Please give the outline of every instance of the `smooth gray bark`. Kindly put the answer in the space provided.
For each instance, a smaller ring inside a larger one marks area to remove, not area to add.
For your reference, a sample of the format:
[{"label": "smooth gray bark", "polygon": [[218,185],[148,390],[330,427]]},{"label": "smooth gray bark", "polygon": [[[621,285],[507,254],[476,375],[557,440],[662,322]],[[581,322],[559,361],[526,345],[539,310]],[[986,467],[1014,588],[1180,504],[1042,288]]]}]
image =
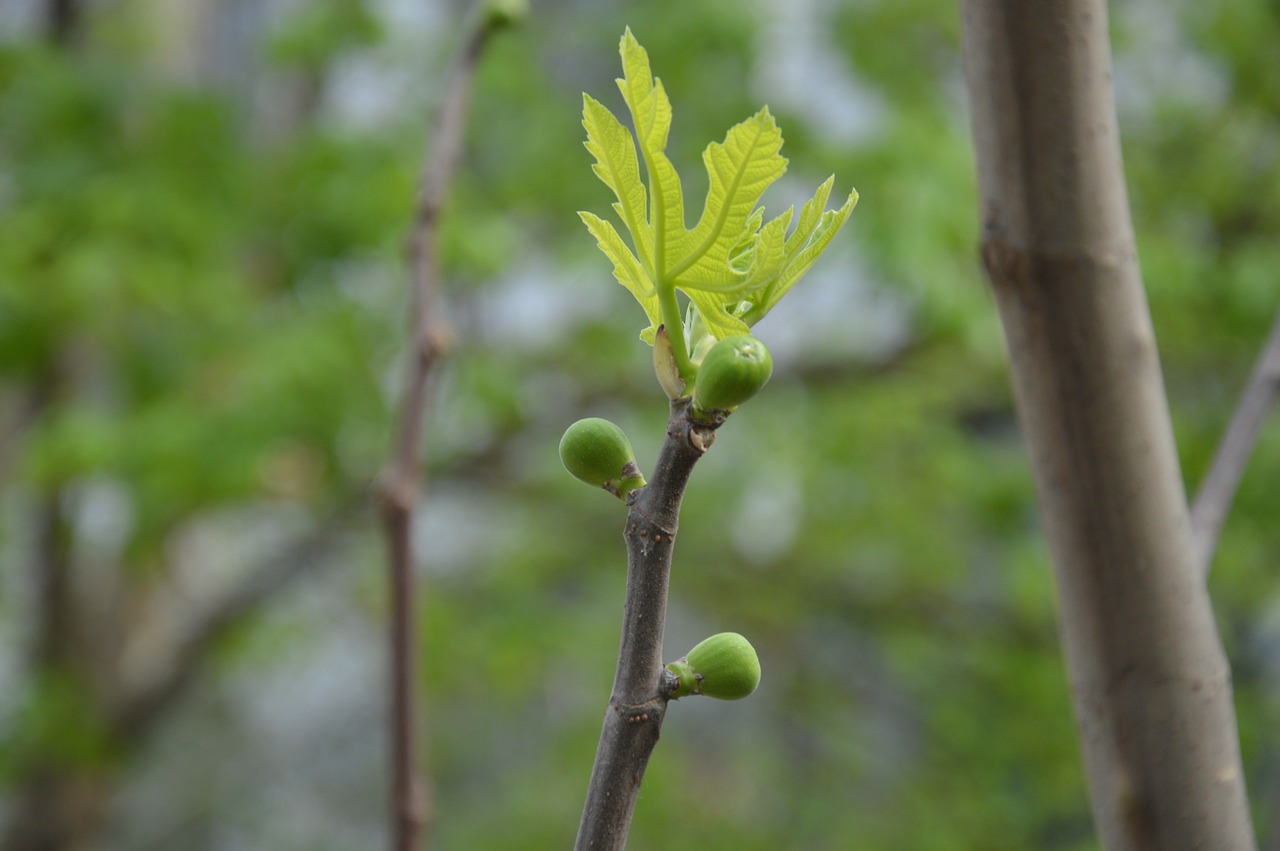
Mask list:
[{"label": "smooth gray bark", "polygon": [[1104,847],[1112,850],[1254,849],[1240,760],[1230,675],[1197,562],[1152,327],[1139,273],[1125,187],[1112,91],[1106,5],[1100,0],[965,0],[961,4],[982,213],[982,255],[1005,329],[1020,423],[1028,449],[1060,596],[1062,634],[1095,819]]}]

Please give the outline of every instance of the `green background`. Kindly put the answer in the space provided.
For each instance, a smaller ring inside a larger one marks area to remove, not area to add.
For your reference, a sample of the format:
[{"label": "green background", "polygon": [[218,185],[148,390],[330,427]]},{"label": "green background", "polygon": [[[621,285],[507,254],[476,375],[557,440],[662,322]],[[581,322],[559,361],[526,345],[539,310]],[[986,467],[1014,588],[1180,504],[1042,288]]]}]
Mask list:
[{"label": "green background", "polygon": [[[439,849],[570,847],[615,662],[625,566],[619,503],[570,479],[555,455],[565,425],[587,415],[622,424],[647,469],[661,440],[666,405],[639,334],[645,319],[577,219],[577,209],[606,213],[610,195],[592,175],[579,115],[585,90],[619,113],[617,39],[631,25],[675,107],[669,152],[693,200],[706,192],[700,150],[766,102],[782,126],[789,173],[764,199],[771,217],[835,173],[834,198],[856,185],[862,201],[826,256],[755,331],[774,351],[773,382],[727,423],[690,483],[676,551],[667,637],[672,659],[712,632],[738,630],[760,651],[762,687],[743,703],[686,699],[672,706],[641,795],[630,846],[723,849],[1096,849],[1055,623],[1055,592],[1011,401],[1001,332],[975,256],[979,225],[955,4],[938,0],[755,5],[705,0],[602,5],[547,1],[493,42],[479,69],[466,147],[444,228],[444,316],[457,340],[430,401],[419,553],[422,686]],[[15,789],[41,760],[110,779],[101,849],[364,849],[385,843],[384,552],[368,499],[385,456],[403,368],[407,276],[402,262],[418,171],[465,9],[325,0],[303,5],[117,3],[88,17],[75,47],[51,48],[30,20],[0,36],[0,785]],[[1135,225],[1186,481],[1198,484],[1276,309],[1280,242],[1280,8],[1231,0],[1217,4],[1117,2],[1112,21],[1117,94]],[[1234,672],[1245,762],[1259,830],[1269,833],[1277,798],[1280,608],[1275,578],[1280,427],[1265,429],[1227,526],[1209,585]],[[116,683],[163,654],[201,607],[306,536],[341,523],[342,530],[293,584],[227,630],[180,699],[140,741],[114,741],[100,721]],[[80,603],[76,663],[62,670],[30,666],[39,555],[32,519],[50,507],[62,530]]]}]

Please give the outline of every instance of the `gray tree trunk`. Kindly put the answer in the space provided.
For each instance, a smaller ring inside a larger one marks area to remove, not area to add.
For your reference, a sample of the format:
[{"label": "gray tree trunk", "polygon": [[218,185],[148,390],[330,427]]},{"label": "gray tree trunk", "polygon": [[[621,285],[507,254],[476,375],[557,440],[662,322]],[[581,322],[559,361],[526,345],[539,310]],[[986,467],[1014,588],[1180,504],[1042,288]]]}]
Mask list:
[{"label": "gray tree trunk", "polygon": [[1157,352],[1136,258],[1112,95],[1106,4],[1101,0],[961,0],[966,60],[982,209],[982,255],[1005,329],[1020,421],[1028,450],[1060,596],[1061,628],[1095,820],[1103,845],[1111,851],[1254,849],[1232,702],[1231,677],[1197,565]]}]

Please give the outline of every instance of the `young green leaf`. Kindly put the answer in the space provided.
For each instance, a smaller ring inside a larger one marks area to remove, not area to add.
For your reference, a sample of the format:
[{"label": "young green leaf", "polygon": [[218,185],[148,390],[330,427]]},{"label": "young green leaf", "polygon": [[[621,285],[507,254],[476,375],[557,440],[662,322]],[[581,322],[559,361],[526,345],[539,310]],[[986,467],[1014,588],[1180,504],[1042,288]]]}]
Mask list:
[{"label": "young green leaf", "polygon": [[[783,136],[766,106],[754,116],[732,128],[722,143],[713,143],[704,151],[703,160],[709,175],[710,185],[702,216],[693,230],[688,233],[686,253],[669,272],[681,288],[715,291],[734,291],[741,288],[742,280],[728,267],[729,253],[741,240],[758,202],[766,189],[786,172],[787,160],[780,155]],[[757,229],[761,219],[753,219]]]},{"label": "young green leaf", "polygon": [[652,271],[659,280],[665,278],[671,253],[684,238],[685,232],[682,189],[679,177],[665,153],[672,116],[672,108],[660,79],[653,78],[647,53],[627,28],[621,42],[620,49],[625,77],[616,82],[632,115],[640,150],[645,163],[650,185],[650,220],[654,249]]},{"label": "young green leaf", "polygon": [[[752,281],[750,301],[753,305],[742,318],[751,326],[771,310],[791,288],[812,266],[847,220],[858,202],[857,189],[851,191],[844,204],[838,210],[824,210],[834,182],[834,176],[830,176],[819,188],[812,199],[804,204],[795,230],[786,240],[781,262],[771,267],[763,268],[757,280]],[[785,216],[789,219],[792,211],[788,210]]]},{"label": "young green leaf", "polygon": [[647,226],[647,192],[639,176],[639,167],[633,136],[608,109],[588,95],[584,94],[584,125],[588,133],[586,147],[596,160],[592,170],[602,182],[612,190],[618,200],[612,206],[631,236],[642,266],[652,269],[652,235]]},{"label": "young green leaf", "polygon": [[650,319],[651,325],[641,336],[652,345],[655,328],[661,324],[659,301],[651,278],[645,271],[640,262],[628,249],[612,224],[588,212],[578,212],[581,219],[595,238],[602,252],[614,262],[614,277],[618,282],[631,291]]},{"label": "young green leaf", "polygon": [[[584,94],[583,125],[587,132],[586,146],[595,159],[593,171],[618,199],[612,206],[630,238],[629,247],[613,225],[585,211],[579,215],[613,264],[615,277],[639,300],[651,324],[641,336],[652,344],[657,326],[665,323],[683,379],[690,380],[693,372],[674,291],[683,290],[702,319],[705,329],[716,338],[746,333],[750,325],[762,318],[812,265],[850,215],[857,198],[855,191],[839,210],[823,212],[834,179],[828,179],[802,209],[795,232],[787,236],[793,209],[766,224],[758,204],[766,188],[786,172],[787,160],[781,156],[782,135],[767,107],[729,130],[723,141],[710,144],[702,154],[710,185],[700,218],[692,229],[686,229],[681,181],[665,152],[673,112],[661,80],[652,76],[648,54],[627,28],[619,44],[624,74],[617,82],[636,128],[634,137],[601,103]],[[648,186],[641,182],[639,164],[643,159]]]}]

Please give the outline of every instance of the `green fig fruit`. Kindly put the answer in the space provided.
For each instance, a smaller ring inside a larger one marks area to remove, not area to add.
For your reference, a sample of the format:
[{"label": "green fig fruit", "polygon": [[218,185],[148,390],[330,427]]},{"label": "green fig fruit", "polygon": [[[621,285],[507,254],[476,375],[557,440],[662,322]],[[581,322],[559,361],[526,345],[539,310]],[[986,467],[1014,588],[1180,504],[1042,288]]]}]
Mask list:
[{"label": "green fig fruit", "polygon": [[628,492],[645,485],[645,480],[638,468],[631,445],[622,429],[610,421],[600,418],[586,418],[573,423],[565,432],[559,444],[559,452],[562,463],[573,476],[586,484],[601,488],[623,499]]},{"label": "green fig fruit", "polygon": [[695,384],[693,396],[695,407],[703,411],[731,411],[757,393],[768,381],[772,374],[772,357],[762,342],[748,335],[737,335],[723,338],[713,345],[702,360]]},{"label": "green fig fruit", "polygon": [[735,700],[745,698],[755,690],[760,682],[761,670],[757,654],[749,642],[741,634],[726,632],[711,636],[694,647],[687,656],[665,667],[679,679],[679,686],[670,699],[676,699],[688,695],[701,695],[724,700]]}]

